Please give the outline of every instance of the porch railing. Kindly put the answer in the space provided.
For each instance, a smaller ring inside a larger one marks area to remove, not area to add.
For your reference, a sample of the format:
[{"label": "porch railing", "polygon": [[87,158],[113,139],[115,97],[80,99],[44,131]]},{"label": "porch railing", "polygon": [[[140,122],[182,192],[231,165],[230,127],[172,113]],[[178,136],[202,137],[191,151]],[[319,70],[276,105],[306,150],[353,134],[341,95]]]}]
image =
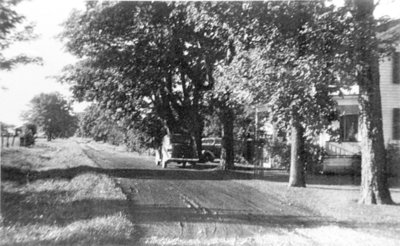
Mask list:
[{"label": "porch railing", "polygon": [[326,142],[326,150],[328,154],[329,155],[348,156],[352,156],[360,153],[360,147],[358,142],[344,142],[340,143],[336,142]]}]

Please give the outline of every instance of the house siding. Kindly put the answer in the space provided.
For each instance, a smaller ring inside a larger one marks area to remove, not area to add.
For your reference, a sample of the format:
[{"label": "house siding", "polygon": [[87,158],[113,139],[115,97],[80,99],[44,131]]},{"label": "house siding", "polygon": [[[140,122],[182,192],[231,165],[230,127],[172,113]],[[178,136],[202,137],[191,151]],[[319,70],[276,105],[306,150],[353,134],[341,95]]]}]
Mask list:
[{"label": "house siding", "polygon": [[[386,145],[393,142],[398,142],[393,140],[393,108],[400,108],[400,84],[394,83],[393,78],[393,59],[389,58],[384,58],[380,63],[380,88],[381,92],[382,112],[384,139]],[[398,47],[398,52],[400,49],[400,47]]]},{"label": "house siding", "polygon": [[[394,108],[400,108],[400,84],[396,83],[393,83],[393,59],[387,57],[380,60],[380,85],[381,95],[382,113],[383,131],[385,146],[391,143],[395,143],[400,144],[400,140],[393,140],[393,126]],[[358,105],[357,99],[358,95],[347,95],[343,97],[337,96],[333,98],[337,101],[338,106]],[[322,134],[320,137],[320,145],[323,146],[325,142],[329,140],[329,134]],[[400,51],[400,45],[397,50]]]}]

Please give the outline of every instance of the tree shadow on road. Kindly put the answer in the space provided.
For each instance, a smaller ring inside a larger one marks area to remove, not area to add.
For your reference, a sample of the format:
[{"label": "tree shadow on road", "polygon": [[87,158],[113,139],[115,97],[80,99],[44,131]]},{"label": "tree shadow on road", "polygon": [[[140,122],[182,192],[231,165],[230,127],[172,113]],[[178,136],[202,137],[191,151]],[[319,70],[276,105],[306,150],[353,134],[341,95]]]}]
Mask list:
[{"label": "tree shadow on road", "polygon": [[193,169],[131,169],[133,168],[125,169],[113,169],[85,166],[81,166],[62,169],[38,170],[26,170],[14,167],[6,167],[2,166],[2,179],[22,183],[43,179],[71,179],[80,174],[94,172],[92,173],[105,174],[112,177],[123,178],[146,179],[152,179],[185,180],[220,180],[237,178],[235,179],[249,179],[253,178],[253,175],[244,173],[231,174],[222,170],[214,169],[207,169],[203,170]]},{"label": "tree shadow on road", "polygon": [[[287,183],[289,179],[288,172],[277,170],[266,170],[250,171],[241,169],[227,170],[218,169],[215,165],[203,164],[188,168],[177,167],[164,169],[156,168],[143,169],[127,168],[104,168],[89,166],[80,166],[60,169],[38,170],[23,169],[15,167],[5,166],[1,166],[1,172],[2,180],[8,180],[23,183],[43,179],[71,179],[78,175],[91,172],[108,175],[112,177],[120,178],[141,179],[179,180],[231,180],[235,179],[242,180],[263,180],[273,182]],[[342,186],[360,186],[360,177],[349,175],[307,175],[307,185]],[[389,180],[392,188],[400,188],[400,182],[392,182]]]}]

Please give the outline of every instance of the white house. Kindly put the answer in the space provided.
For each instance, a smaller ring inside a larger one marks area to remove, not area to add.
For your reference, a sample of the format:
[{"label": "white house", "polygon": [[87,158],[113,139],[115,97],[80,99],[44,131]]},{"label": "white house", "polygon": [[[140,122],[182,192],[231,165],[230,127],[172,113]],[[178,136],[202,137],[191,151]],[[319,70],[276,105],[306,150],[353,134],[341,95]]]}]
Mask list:
[{"label": "white house", "polygon": [[[395,53],[390,57],[386,57],[381,60],[379,68],[380,68],[380,86],[382,110],[382,116],[384,139],[385,145],[392,144],[400,144],[400,44]],[[340,121],[341,138],[343,142],[358,142],[358,117],[359,111],[358,107],[357,94],[353,93],[354,94],[349,94],[342,97],[336,96],[335,98],[338,103],[339,110],[342,114]]]},{"label": "white house", "polygon": [[[323,134],[320,139],[320,144],[326,147],[328,155],[324,164],[324,168],[331,170],[338,169],[351,165],[352,161],[350,157],[356,154],[360,154],[359,139],[358,131],[359,127],[358,118],[359,113],[358,100],[358,95],[355,93],[350,93],[342,97],[336,96],[335,98],[338,104],[338,108],[341,115],[340,122],[334,122],[340,129],[340,137],[342,142],[328,142],[329,136]],[[400,149],[400,44],[392,56],[383,58],[380,62],[380,86],[382,110],[383,133],[385,146],[392,145]],[[400,31],[400,26],[398,25],[392,28]]]}]

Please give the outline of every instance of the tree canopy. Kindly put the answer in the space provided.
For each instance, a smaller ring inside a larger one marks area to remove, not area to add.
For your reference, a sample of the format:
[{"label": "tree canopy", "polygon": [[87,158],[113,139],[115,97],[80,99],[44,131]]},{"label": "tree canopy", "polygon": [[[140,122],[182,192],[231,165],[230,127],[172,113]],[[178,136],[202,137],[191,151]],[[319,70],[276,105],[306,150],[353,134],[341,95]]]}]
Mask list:
[{"label": "tree canopy", "polygon": [[98,102],[102,107],[111,111],[116,119],[125,121],[131,124],[146,119],[159,121],[167,130],[172,132],[183,131],[190,132],[201,145],[202,118],[201,114],[204,92],[211,89],[214,83],[213,75],[214,63],[225,58],[228,48],[226,35],[222,35],[206,25],[198,24],[192,13],[196,9],[201,9],[204,3],[132,2],[119,2],[117,3],[89,3],[85,12],[77,12],[66,22],[63,37],[70,52],[82,58],[81,62],[66,69],[64,75],[61,80],[72,84],[74,94],[77,98]]},{"label": "tree canopy", "polygon": [[[392,203],[385,175],[387,169],[382,132],[382,119],[379,82],[379,55],[390,53],[393,49],[389,39],[382,43],[376,38],[377,22],[373,17],[374,1],[353,0],[348,2],[345,6],[336,10],[332,7],[326,7],[323,2],[305,3],[298,2],[288,3],[274,3],[266,4],[267,8],[258,7],[258,3],[249,3],[247,10],[255,11],[253,22],[258,25],[246,25],[244,30],[251,30],[251,36],[246,33],[247,43],[243,49],[245,54],[239,62],[242,68],[235,69],[242,81],[239,88],[245,88],[252,92],[255,102],[266,101],[272,106],[276,121],[291,125],[292,163],[289,185],[304,186],[304,138],[315,136],[330,125],[330,121],[335,118],[335,103],[332,99],[333,92],[341,94],[341,90],[357,84],[360,89],[359,100],[361,112],[360,116],[361,120],[363,183],[361,203]],[[257,15],[257,10],[266,16]]]},{"label": "tree canopy", "polygon": [[10,47],[13,43],[23,41],[29,40],[35,37],[33,33],[33,26],[28,24],[23,25],[24,23],[25,17],[16,12],[14,8],[17,3],[21,2],[18,0],[0,0],[0,66],[0,70],[10,70],[18,64],[25,64],[35,62],[41,62],[41,59],[37,57],[32,57],[25,55],[21,54],[13,57],[6,57],[3,53],[6,49]]},{"label": "tree canopy", "polygon": [[359,87],[359,95],[358,99],[360,106],[360,126],[362,162],[362,169],[361,192],[360,202],[367,204],[393,204],[389,189],[387,177],[387,162],[386,153],[383,136],[382,107],[380,87],[379,55],[379,41],[376,34],[377,28],[377,24],[373,14],[375,7],[373,0],[353,0],[349,2],[354,19],[356,30],[354,38],[354,58],[358,61],[356,74],[356,80]]},{"label": "tree canopy", "polygon": [[290,2],[285,3],[279,2],[251,2],[239,5],[231,5],[242,18],[235,18],[231,16],[219,17],[227,26],[235,45],[235,55],[227,64],[219,64],[217,86],[213,92],[215,96],[228,105],[237,102],[248,104],[268,104],[271,108],[275,122],[279,123],[280,128],[288,128],[295,118],[298,127],[305,129],[300,133],[302,137],[311,139],[328,127],[335,114],[335,104],[330,94],[339,87],[345,77],[349,77],[348,71],[344,69],[348,61],[342,61],[347,56],[338,56],[330,50],[333,46],[339,49],[347,45],[347,38],[346,20],[342,13],[333,11],[333,7],[326,7],[321,1],[312,3]]},{"label": "tree canopy", "polygon": [[74,134],[77,127],[77,116],[72,115],[72,111],[70,103],[63,98],[61,94],[57,93],[48,93],[50,94],[41,93],[33,98],[31,101],[30,109],[24,113],[23,117],[29,122],[36,124],[39,128],[39,129],[45,133],[49,141],[55,138],[59,137],[63,138],[72,136]]}]

